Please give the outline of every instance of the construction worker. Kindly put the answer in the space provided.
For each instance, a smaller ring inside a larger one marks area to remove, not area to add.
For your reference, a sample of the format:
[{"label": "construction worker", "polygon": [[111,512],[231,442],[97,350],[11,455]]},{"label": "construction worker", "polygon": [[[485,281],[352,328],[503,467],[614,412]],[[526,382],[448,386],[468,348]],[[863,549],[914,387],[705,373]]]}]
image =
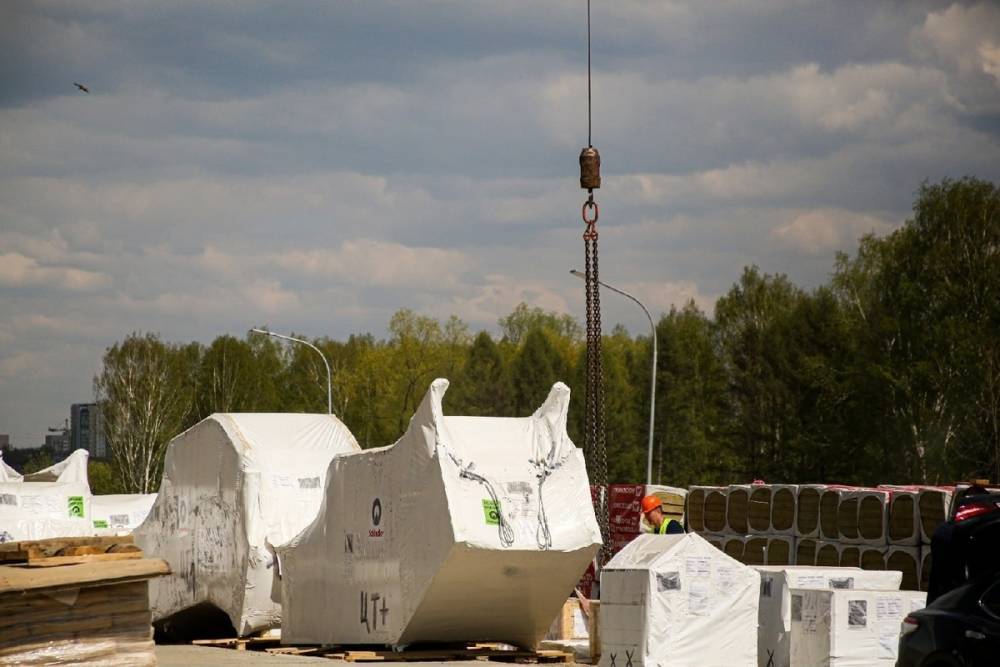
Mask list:
[{"label": "construction worker", "polygon": [[641,509],[652,528],[651,532],[655,534],[681,534],[685,532],[683,526],[675,520],[670,519],[668,520],[661,507],[662,502],[660,498],[654,495],[647,495],[641,499]]}]

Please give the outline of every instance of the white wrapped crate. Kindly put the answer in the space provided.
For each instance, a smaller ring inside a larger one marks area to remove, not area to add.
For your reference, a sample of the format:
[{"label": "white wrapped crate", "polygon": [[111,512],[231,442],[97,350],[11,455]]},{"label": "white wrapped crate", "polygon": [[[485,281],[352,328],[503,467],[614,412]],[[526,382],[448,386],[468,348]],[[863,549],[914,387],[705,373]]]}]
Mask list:
[{"label": "white wrapped crate", "polygon": [[814,590],[792,589],[790,608],[791,623],[790,644],[791,664],[800,667],[892,667],[896,661],[901,623],[907,614],[925,605],[926,594],[921,592],[901,591],[841,590]]},{"label": "white wrapped crate", "polygon": [[757,664],[757,623],[760,577],[756,571],[726,556],[696,534],[659,536],[641,535],[605,565],[601,575],[601,607],[600,611],[601,667],[629,665],[656,667],[746,667]]},{"label": "white wrapped crate", "polygon": [[58,537],[79,537],[93,534],[91,524],[91,498],[88,485],[82,482],[0,482],[0,542],[43,539]]},{"label": "white wrapped crate", "polygon": [[131,533],[144,522],[149,513],[158,494],[109,494],[91,496],[91,522],[94,535],[122,535]]},{"label": "white wrapped crate", "polygon": [[160,491],[146,520],[134,533],[135,541],[147,554],[167,560],[173,573],[151,582],[150,597],[155,621],[207,603],[225,612],[239,635],[277,626],[281,617],[280,592],[273,549],[293,537],[315,517],[321,503],[328,464],[335,455],[361,451],[350,431],[333,415],[301,414],[240,414],[216,413],[176,437],[168,445]]},{"label": "white wrapped crate", "polygon": [[280,551],[284,608],[282,640],[290,643],[407,645],[417,642],[501,641],[528,647],[536,647],[599,548],[601,537],[593,509],[583,456],[565,432],[570,389],[557,382],[543,405],[527,418],[445,417],[441,403],[449,382],[440,378],[432,384],[404,434],[394,445],[334,458],[330,465],[324,503],[314,522]]},{"label": "white wrapped crate", "polygon": [[88,470],[89,452],[84,449],[77,449],[64,459],[44,469],[31,473],[23,475],[22,482],[46,482],[77,483],[86,485],[88,494],[90,493],[89,487]]},{"label": "white wrapped crate", "polygon": [[758,667],[791,667],[790,637],[791,629],[791,589],[898,590],[901,579],[900,572],[878,572],[866,571],[855,568],[825,568],[801,566],[781,567],[764,566],[755,568],[761,573],[760,599],[758,621]]}]

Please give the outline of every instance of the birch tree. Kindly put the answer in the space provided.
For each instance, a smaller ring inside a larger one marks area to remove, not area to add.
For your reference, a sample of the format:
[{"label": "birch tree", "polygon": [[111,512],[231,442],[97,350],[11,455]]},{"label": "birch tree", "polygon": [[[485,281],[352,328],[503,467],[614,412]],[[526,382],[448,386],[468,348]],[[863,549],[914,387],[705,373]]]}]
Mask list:
[{"label": "birch tree", "polygon": [[182,347],[165,344],[155,335],[134,333],[105,351],[101,373],[94,379],[94,393],[101,407],[107,440],[125,493],[148,493],[156,491],[160,481],[165,451],[168,442],[188,425],[195,394],[192,379],[192,368],[198,357],[198,345]]}]

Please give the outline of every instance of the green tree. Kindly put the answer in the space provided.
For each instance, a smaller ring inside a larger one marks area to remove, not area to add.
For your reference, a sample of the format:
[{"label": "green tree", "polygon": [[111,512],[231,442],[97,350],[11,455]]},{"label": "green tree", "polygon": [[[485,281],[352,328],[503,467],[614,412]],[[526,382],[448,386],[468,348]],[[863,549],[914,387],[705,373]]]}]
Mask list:
[{"label": "green tree", "polygon": [[88,464],[88,478],[90,487],[93,494],[98,495],[116,494],[124,492],[119,476],[110,463],[103,461],[97,461],[91,460]]},{"label": "green tree", "polygon": [[529,331],[524,338],[523,344],[515,357],[511,373],[513,400],[512,411],[515,416],[526,416],[531,414],[541,405],[554,383],[564,378],[565,366],[562,359],[544,331],[538,327]]},{"label": "green tree", "polygon": [[541,329],[575,342],[580,341],[583,337],[583,331],[578,321],[570,315],[546,311],[538,306],[533,308],[522,302],[518,304],[512,312],[498,321],[502,337],[518,346],[533,329]]}]

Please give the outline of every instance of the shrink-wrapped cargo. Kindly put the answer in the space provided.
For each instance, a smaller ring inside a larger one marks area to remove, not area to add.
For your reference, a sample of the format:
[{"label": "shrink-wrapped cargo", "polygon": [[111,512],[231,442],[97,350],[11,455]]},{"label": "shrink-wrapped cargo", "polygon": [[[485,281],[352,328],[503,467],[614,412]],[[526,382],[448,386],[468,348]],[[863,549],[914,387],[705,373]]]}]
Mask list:
[{"label": "shrink-wrapped cargo", "polygon": [[19,482],[23,479],[22,475],[13,468],[5,463],[2,458],[3,454],[2,450],[0,450],[0,483],[7,482]]},{"label": "shrink-wrapped cargo", "polygon": [[84,449],[77,449],[64,459],[44,469],[31,473],[23,475],[22,482],[69,483],[74,483],[86,485],[88,495],[90,491],[88,476],[88,470],[89,452]]},{"label": "shrink-wrapped cargo", "polygon": [[790,641],[790,662],[797,667],[892,667],[896,661],[901,623],[907,614],[924,606],[926,593],[898,591],[846,590],[816,590],[792,589],[790,607],[791,626]]},{"label": "shrink-wrapped cargo", "polygon": [[812,566],[816,565],[816,561],[817,551],[819,543],[817,539],[796,537],[796,550],[795,565]]},{"label": "shrink-wrapped cargo", "polygon": [[887,522],[887,504],[889,493],[883,490],[859,488],[841,491],[838,512],[838,530],[840,534],[840,541],[846,544],[859,544],[882,545],[887,544],[888,527]]},{"label": "shrink-wrapped cargo", "polygon": [[332,459],[323,505],[314,522],[281,550],[284,611],[281,639],[290,643],[403,645],[419,642],[501,641],[532,648],[537,644],[599,548],[602,539],[592,507],[583,455],[565,433],[570,394],[567,386],[557,382],[542,406],[530,418],[444,417],[441,403],[449,382],[440,378],[432,384],[403,436],[393,445]]},{"label": "shrink-wrapped cargo", "polygon": [[120,535],[132,533],[147,517],[158,494],[110,494],[91,496],[91,522],[95,535]]},{"label": "shrink-wrapped cargo", "polygon": [[57,537],[77,537],[92,535],[91,512],[91,498],[88,485],[83,482],[0,482],[0,542],[43,539]]},{"label": "shrink-wrapped cargo", "polygon": [[785,535],[779,536],[771,536],[768,538],[765,562],[768,565],[786,566],[795,564],[796,550],[796,538]]},{"label": "shrink-wrapped cargo", "polygon": [[826,567],[840,567],[840,556],[843,545],[836,542],[831,542],[821,541],[817,543],[815,562],[815,566]]},{"label": "shrink-wrapped cargo", "polygon": [[705,667],[746,667],[757,663],[757,623],[760,577],[756,571],[728,557],[695,534],[639,537],[608,563],[602,573],[602,595],[600,613],[601,667],[622,666],[676,667],[694,665]]},{"label": "shrink-wrapped cargo", "polygon": [[796,566],[787,567],[764,566],[756,568],[761,573],[761,581],[758,623],[758,667],[791,667],[790,648],[791,616],[791,589],[811,589],[898,590],[901,579],[900,572],[868,572],[853,568],[827,568]]},{"label": "shrink-wrapped cargo", "polygon": [[274,548],[298,534],[315,516],[321,503],[328,464],[335,455],[361,451],[351,432],[334,416],[322,414],[242,414],[216,413],[174,438],[168,445],[160,491],[145,522],[134,532],[135,541],[146,553],[167,560],[173,573],[151,583],[151,604],[155,620],[183,621],[184,612],[196,613],[208,604],[224,612],[239,635],[277,626],[281,618],[280,594]]}]

